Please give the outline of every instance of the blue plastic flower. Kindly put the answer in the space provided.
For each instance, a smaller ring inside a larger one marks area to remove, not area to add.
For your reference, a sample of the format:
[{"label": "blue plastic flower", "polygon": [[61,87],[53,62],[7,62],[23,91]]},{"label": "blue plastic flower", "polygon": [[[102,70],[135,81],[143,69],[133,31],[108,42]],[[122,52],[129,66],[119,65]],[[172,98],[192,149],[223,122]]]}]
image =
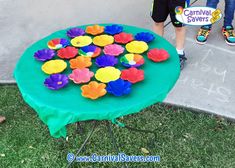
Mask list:
[{"label": "blue plastic flower", "polygon": [[106,89],[108,93],[113,94],[113,95],[118,97],[121,96],[129,94],[131,92],[131,88],[132,84],[130,82],[122,80],[123,79],[117,79],[119,80],[112,81],[108,83]]},{"label": "blue plastic flower", "polygon": [[148,43],[154,40],[155,38],[156,37],[152,34],[148,32],[139,32],[141,33],[137,33],[135,36],[135,39],[138,41],[143,41],[147,43]]},{"label": "blue plastic flower", "polygon": [[98,47],[94,45],[88,45],[90,46],[86,46],[79,49],[79,54],[82,56],[94,57],[92,58],[99,56],[101,52],[101,48]]},{"label": "blue plastic flower", "polygon": [[42,62],[52,59],[55,55],[55,51],[51,49],[41,49],[43,50],[39,50],[36,52],[34,54],[35,59],[39,60],[40,61],[44,61]]},{"label": "blue plastic flower", "polygon": [[113,24],[115,25],[106,26],[105,29],[105,33],[111,35],[113,35],[121,33],[123,31],[123,27],[119,25]]},{"label": "blue plastic flower", "polygon": [[114,57],[116,56],[107,55],[103,55],[99,57],[96,59],[96,64],[99,68],[100,67],[115,66],[118,62],[118,59]]},{"label": "blue plastic flower", "polygon": [[64,87],[68,84],[69,80],[69,79],[66,75],[62,74],[53,74],[51,75],[47,78],[46,79],[44,82],[44,85],[48,88],[52,90],[56,90],[60,89]]}]

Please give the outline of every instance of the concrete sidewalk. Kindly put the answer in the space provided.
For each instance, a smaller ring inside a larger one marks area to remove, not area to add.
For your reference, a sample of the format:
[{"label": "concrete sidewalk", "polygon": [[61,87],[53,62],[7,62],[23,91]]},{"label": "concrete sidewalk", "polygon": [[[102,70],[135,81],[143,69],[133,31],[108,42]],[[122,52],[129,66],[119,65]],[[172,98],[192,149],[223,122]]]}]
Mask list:
[{"label": "concrete sidewalk", "polygon": [[[235,81],[235,77],[234,75],[235,71],[234,67],[235,63],[235,46],[228,46],[225,42],[221,32],[221,29],[223,24],[223,20],[222,20],[214,25],[208,41],[206,45],[198,45],[195,41],[195,37],[199,27],[189,26],[187,28],[187,33],[186,44],[185,48],[188,60],[184,70],[182,72],[180,78],[175,87],[169,95],[165,101],[169,103],[182,106],[204,111],[207,112],[230,118],[235,119],[235,89],[234,85]],[[175,37],[173,33],[167,33],[165,37],[167,40],[173,43],[175,42]],[[198,1],[193,5],[198,6],[203,6],[205,2],[203,1]],[[173,32],[174,28],[171,26],[167,26],[166,32]],[[224,10],[224,4],[220,3],[218,7],[222,10]]]},{"label": "concrete sidewalk", "polygon": [[[151,1],[141,0],[98,0],[72,0],[68,1],[62,0],[57,0],[49,1],[43,0],[39,1],[27,0],[18,1],[10,0],[0,0],[0,37],[0,83],[9,83],[14,82],[12,75],[13,70],[17,61],[23,52],[28,46],[55,31],[72,26],[93,23],[119,23],[133,25],[145,28],[151,29],[152,25],[152,21],[150,17]],[[178,82],[173,90],[164,102],[188,107],[235,119],[235,87],[232,86],[235,81],[234,73],[235,53],[235,47],[230,47],[225,44],[220,31],[222,22],[215,25],[211,36],[207,44],[203,46],[195,44],[194,37],[199,27],[188,27],[188,31],[185,50],[186,49],[188,60],[187,64]],[[166,28],[165,38],[174,44],[174,29],[170,23]],[[205,5],[205,1],[199,0],[194,5]],[[220,8],[223,9],[224,2],[221,1]]]}]

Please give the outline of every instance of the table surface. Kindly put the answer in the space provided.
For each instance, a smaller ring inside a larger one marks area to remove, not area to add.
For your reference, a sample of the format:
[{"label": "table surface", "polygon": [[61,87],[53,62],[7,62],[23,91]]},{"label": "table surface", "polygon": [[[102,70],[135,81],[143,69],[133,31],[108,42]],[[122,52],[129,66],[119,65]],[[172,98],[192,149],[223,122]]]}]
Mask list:
[{"label": "table surface", "polygon": [[[66,138],[66,125],[80,121],[91,120],[114,120],[119,117],[138,112],[144,108],[158,102],[162,102],[174,85],[178,78],[180,73],[179,60],[176,50],[170,43],[161,37],[155,34],[155,40],[149,44],[149,48],[162,48],[168,51],[170,57],[167,61],[160,63],[154,63],[147,58],[147,52],[143,54],[145,61],[144,67],[139,68],[144,70],[145,74],[145,80],[136,84],[132,84],[132,92],[128,96],[116,97],[108,94],[101,98],[96,100],[91,100],[81,96],[81,85],[74,84],[72,81],[64,88],[56,91],[50,90],[44,86],[43,82],[49,76],[42,72],[41,67],[43,63],[34,59],[33,55],[37,50],[47,48],[47,42],[52,39],[57,38],[64,38],[69,39],[66,35],[66,33],[69,28],[54,33],[33,44],[23,54],[18,62],[14,72],[14,76],[23,98],[38,114],[40,118],[49,128],[50,134],[54,137],[58,138],[62,136]],[[126,25],[122,25],[124,28],[124,32],[131,33],[134,35],[139,32],[154,32],[144,29]],[[62,73],[67,74],[71,74],[71,69],[69,67]],[[91,69],[94,73],[96,71],[96,67],[92,65]],[[119,62],[118,69],[124,69]],[[85,29],[86,25],[77,27]],[[105,26],[106,24],[101,24]]]}]

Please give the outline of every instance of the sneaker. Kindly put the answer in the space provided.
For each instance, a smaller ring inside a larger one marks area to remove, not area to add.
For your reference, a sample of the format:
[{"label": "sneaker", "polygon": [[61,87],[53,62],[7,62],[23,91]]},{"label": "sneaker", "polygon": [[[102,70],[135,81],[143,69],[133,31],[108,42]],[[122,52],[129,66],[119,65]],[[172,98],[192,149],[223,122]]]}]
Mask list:
[{"label": "sneaker", "polygon": [[179,54],[180,62],[180,70],[183,70],[185,63],[187,59],[185,56],[185,53],[182,55]]},{"label": "sneaker", "polygon": [[227,44],[230,45],[234,46],[235,44],[235,34],[233,26],[227,26],[222,28],[222,33],[224,37]]},{"label": "sneaker", "polygon": [[206,43],[211,30],[211,27],[209,26],[202,26],[199,31],[196,37],[196,42],[199,44],[205,44]]}]

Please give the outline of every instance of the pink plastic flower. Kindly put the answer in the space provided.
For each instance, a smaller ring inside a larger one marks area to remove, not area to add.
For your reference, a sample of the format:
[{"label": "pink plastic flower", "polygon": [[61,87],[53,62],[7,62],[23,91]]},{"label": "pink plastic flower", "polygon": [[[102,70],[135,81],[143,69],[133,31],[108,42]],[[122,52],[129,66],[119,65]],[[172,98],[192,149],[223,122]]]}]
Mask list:
[{"label": "pink plastic flower", "polygon": [[116,44],[113,44],[105,46],[103,52],[107,55],[118,56],[124,52],[124,48],[120,45]]},{"label": "pink plastic flower", "polygon": [[71,79],[74,83],[78,84],[82,83],[86,83],[89,82],[94,75],[94,73],[88,70],[90,69],[86,68],[83,68],[85,69],[76,69],[71,72],[73,73],[69,75],[69,79]]}]

